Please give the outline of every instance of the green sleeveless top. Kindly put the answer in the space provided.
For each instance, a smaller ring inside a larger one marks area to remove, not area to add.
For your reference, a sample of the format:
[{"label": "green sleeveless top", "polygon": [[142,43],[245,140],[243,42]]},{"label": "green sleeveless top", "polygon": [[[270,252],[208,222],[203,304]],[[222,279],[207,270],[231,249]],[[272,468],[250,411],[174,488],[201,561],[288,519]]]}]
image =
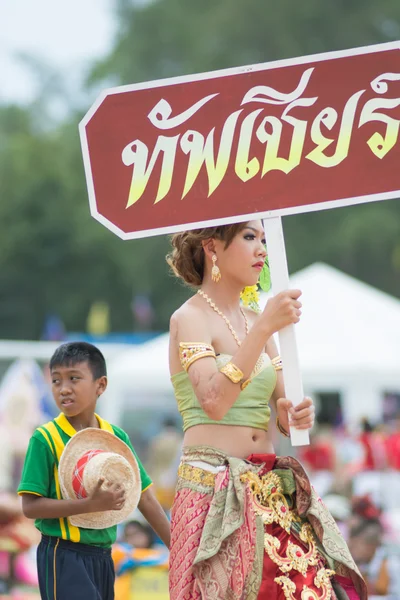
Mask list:
[{"label": "green sleeveless top", "polygon": [[[240,425],[259,429],[268,430],[270,415],[269,401],[275,388],[277,379],[276,372],[268,355],[263,353],[257,363],[250,377],[251,382],[245,389],[241,391],[234,404],[222,419],[218,421],[210,419],[203,410],[196,396],[186,370],[170,376],[172,382],[179,411],[183,419],[183,427],[184,431],[196,425],[205,424]],[[221,354],[216,357],[218,370],[231,360],[231,355]]]}]

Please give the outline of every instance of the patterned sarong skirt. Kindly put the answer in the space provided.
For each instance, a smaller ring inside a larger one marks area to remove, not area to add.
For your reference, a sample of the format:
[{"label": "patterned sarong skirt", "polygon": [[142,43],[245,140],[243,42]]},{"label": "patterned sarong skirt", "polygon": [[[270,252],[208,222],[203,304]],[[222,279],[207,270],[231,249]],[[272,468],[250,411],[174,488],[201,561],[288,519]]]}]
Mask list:
[{"label": "patterned sarong skirt", "polygon": [[171,526],[172,530],[170,560],[170,599],[176,600],[367,600],[365,584],[351,556],[347,546],[333,518],[311,485],[305,471],[293,457],[277,457],[273,454],[253,455],[244,460],[230,457],[213,447],[185,447],[179,469],[176,494],[172,510]]}]

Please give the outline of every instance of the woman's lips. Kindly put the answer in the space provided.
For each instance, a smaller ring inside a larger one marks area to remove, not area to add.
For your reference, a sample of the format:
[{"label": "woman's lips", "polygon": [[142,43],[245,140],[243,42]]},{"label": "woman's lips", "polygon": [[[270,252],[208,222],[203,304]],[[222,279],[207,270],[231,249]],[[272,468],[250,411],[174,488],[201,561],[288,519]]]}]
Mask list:
[{"label": "woman's lips", "polygon": [[253,268],[255,268],[261,271],[264,265],[264,263],[260,262],[259,262],[255,264],[254,263]]}]

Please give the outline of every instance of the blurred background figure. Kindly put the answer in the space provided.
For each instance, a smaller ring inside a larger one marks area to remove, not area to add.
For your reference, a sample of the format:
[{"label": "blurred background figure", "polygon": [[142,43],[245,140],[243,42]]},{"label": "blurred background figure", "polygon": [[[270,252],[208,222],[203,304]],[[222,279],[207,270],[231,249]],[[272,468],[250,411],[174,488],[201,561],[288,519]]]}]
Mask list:
[{"label": "blurred background figure", "polygon": [[29,439],[36,426],[50,418],[54,407],[50,392],[43,375],[36,362],[24,359],[16,361],[8,368],[0,384],[0,585],[4,592],[12,590],[16,585],[37,586],[35,556],[28,551],[40,541],[40,536],[32,521],[23,516],[20,498],[15,493]]},{"label": "blurred background figure", "polygon": [[388,463],[384,437],[378,427],[373,426],[365,416],[361,421],[361,426],[360,443],[362,444],[364,452],[364,458],[362,466],[362,469],[366,471],[380,471],[386,468]]},{"label": "blurred background figure", "polygon": [[110,331],[110,312],[108,303],[103,301],[95,301],[91,306],[88,315],[86,329],[87,327],[87,332],[93,336],[103,336],[107,335]]},{"label": "blurred background figure", "polygon": [[349,544],[350,550],[367,583],[370,597],[382,597],[394,600],[400,598],[400,553],[398,548],[392,546],[386,535],[382,512],[374,505],[369,496],[353,499],[353,512],[349,520]]},{"label": "blurred background figure", "polygon": [[122,541],[131,546],[135,548],[144,549],[149,549],[152,547],[154,540],[152,529],[145,524],[138,521],[128,521],[124,526]]},{"label": "blurred background figure", "polygon": [[174,496],[177,474],[177,468],[179,464],[181,454],[183,438],[182,431],[176,420],[171,417],[167,417],[162,421],[160,432],[149,441],[148,450],[148,457],[146,463],[147,467],[152,474],[152,478],[157,490],[157,496],[162,506],[168,511],[171,507]]},{"label": "blurred background figure", "polygon": [[386,440],[386,444],[387,458],[389,466],[399,472],[400,472],[400,414],[398,414],[395,419],[393,423],[393,428],[392,433],[388,436]]},{"label": "blurred background figure", "polygon": [[148,296],[144,294],[139,294],[134,296],[131,304],[133,317],[134,321],[134,330],[145,331],[151,330],[153,325],[154,319],[154,310],[151,302]]},{"label": "blurred background figure", "polygon": [[113,546],[112,555],[116,572],[115,596],[117,600],[169,600],[168,583],[168,566],[169,552],[162,543],[158,544],[151,529],[139,520],[131,520],[124,524],[120,541]]},{"label": "blurred background figure", "polygon": [[62,320],[58,315],[54,314],[50,314],[46,316],[44,324],[41,339],[48,341],[64,341],[66,332],[64,324]]},{"label": "blurred background figure", "polygon": [[299,448],[299,454],[300,460],[306,468],[312,482],[320,495],[323,496],[331,489],[336,469],[336,454],[334,448],[334,433],[331,427],[325,425],[323,426],[315,426],[310,436],[310,445]]}]

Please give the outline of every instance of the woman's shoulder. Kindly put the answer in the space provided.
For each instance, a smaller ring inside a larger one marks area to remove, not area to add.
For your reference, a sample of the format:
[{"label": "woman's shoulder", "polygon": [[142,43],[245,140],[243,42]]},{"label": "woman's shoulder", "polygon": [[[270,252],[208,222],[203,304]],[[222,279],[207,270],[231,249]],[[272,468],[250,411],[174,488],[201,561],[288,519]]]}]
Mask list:
[{"label": "woman's shoulder", "polygon": [[196,294],[186,301],[173,313],[171,317],[171,321],[179,322],[183,320],[184,321],[188,319],[197,318],[205,319],[205,313],[203,303],[198,301],[200,300]]},{"label": "woman's shoulder", "polygon": [[190,298],[173,313],[170,320],[170,332],[175,334],[179,330],[183,332],[188,329],[196,331],[201,331],[207,329],[207,322],[208,324],[207,316],[202,305],[197,296],[194,296]]}]

